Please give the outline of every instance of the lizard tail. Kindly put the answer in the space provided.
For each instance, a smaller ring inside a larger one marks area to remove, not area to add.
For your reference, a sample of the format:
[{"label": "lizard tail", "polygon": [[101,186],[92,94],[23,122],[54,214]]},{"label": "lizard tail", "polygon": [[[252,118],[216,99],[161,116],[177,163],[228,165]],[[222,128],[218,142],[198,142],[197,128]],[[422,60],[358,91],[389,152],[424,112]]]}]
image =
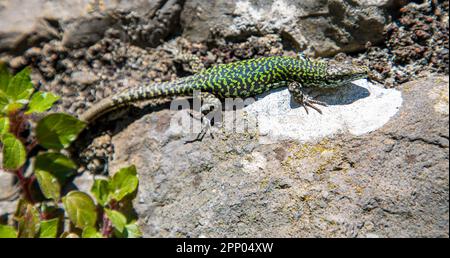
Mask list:
[{"label": "lizard tail", "polygon": [[109,112],[125,105],[136,101],[153,99],[160,97],[166,97],[178,95],[183,95],[192,91],[193,87],[189,83],[192,77],[185,77],[173,82],[169,82],[161,83],[150,86],[142,86],[131,89],[127,89],[118,94],[112,96],[102,100],[95,104],[79,117],[79,119],[85,122],[90,123],[99,117]]},{"label": "lizard tail", "polygon": [[96,119],[104,114],[117,108],[119,107],[115,105],[115,103],[111,97],[104,99],[97,103],[86,111],[81,115],[80,115],[79,119],[87,123],[90,123]]}]

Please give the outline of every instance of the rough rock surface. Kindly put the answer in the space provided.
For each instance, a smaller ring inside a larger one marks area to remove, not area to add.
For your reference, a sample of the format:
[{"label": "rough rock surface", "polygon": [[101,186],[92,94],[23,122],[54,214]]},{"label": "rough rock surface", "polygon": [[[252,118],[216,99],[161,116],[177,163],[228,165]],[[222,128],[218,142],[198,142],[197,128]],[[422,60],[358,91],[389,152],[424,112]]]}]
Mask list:
[{"label": "rough rock surface", "polygon": [[[287,0],[253,1],[246,0],[232,1],[163,0],[153,1],[134,1],[132,5],[126,1],[99,1],[87,0],[79,1],[75,4],[71,1],[57,1],[39,0],[30,2],[20,1],[2,1],[0,8],[0,50],[10,50],[21,51],[40,42],[62,37],[64,45],[74,47],[88,46],[98,41],[109,27],[121,28],[122,36],[143,46],[156,46],[171,33],[180,29],[177,19],[181,19],[181,28],[184,35],[195,41],[203,41],[213,38],[220,39],[241,40],[253,35],[262,35],[272,33],[278,33],[297,48],[318,56],[329,56],[339,52],[350,52],[364,50],[366,42],[379,43],[383,41],[383,27],[389,20],[389,14],[397,8],[402,1],[385,0],[381,1],[298,1]],[[131,31],[132,35],[124,36]],[[62,30],[64,35],[59,35]]]},{"label": "rough rock surface", "polygon": [[441,1],[433,0],[431,1],[416,1],[402,7],[399,11],[399,17],[391,23],[386,26],[384,30],[386,47],[384,49],[379,46],[368,46],[367,52],[362,55],[364,59],[368,59],[372,73],[373,79],[380,81],[387,87],[391,87],[422,76],[422,73],[435,72],[439,72],[448,74],[449,60],[448,62],[449,50],[449,1]]},{"label": "rough rock surface", "polygon": [[[14,201],[19,195],[18,189],[14,186],[17,180],[15,178],[12,174],[2,172],[0,175],[0,190],[1,188],[0,195],[0,223],[5,224],[8,220],[7,215],[15,212],[16,206],[17,201]],[[1,156],[0,159],[1,161]]]},{"label": "rough rock surface", "polygon": [[383,127],[373,132],[359,136],[347,134],[319,139],[314,142],[281,141],[273,144],[260,144],[257,134],[235,134],[217,130],[214,139],[207,137],[201,142],[184,144],[192,135],[173,134],[168,128],[172,117],[180,111],[160,110],[144,116],[113,137],[115,152],[112,170],[124,164],[136,164],[139,172],[140,184],[136,205],[145,237],[269,237],[449,237],[449,178],[448,77],[430,76],[429,78],[400,85],[404,101],[398,113]]},{"label": "rough rock surface", "polygon": [[382,31],[384,26],[389,20],[389,11],[393,11],[400,1],[303,1],[281,0],[259,1],[242,0],[236,1],[202,1],[194,0],[186,2],[181,17],[182,25],[184,25],[184,33],[189,39],[201,41],[215,37],[238,41],[252,35],[262,35],[272,33],[277,33],[283,35],[285,40],[289,41],[295,48],[317,56],[329,56],[341,52],[351,52],[364,50],[367,42],[379,43],[383,41]]},{"label": "rough rock surface", "polygon": [[93,44],[100,40],[108,29],[117,29],[121,31],[122,39],[133,42],[140,45],[153,47],[160,44],[162,40],[177,29],[179,14],[184,0],[160,0],[152,1],[142,0],[130,2],[125,1],[84,0],[75,2],[70,0],[56,1],[43,0],[29,1],[0,1],[0,51],[23,52],[28,48],[53,39],[62,39],[63,45],[67,47],[85,47]]}]

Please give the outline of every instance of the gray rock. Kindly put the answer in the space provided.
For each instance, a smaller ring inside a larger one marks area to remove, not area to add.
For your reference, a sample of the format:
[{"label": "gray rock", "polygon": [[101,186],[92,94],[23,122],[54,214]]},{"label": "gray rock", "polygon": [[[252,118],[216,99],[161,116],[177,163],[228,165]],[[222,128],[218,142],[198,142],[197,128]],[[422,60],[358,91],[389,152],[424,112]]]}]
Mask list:
[{"label": "gray rock", "polygon": [[62,39],[62,43],[65,47],[74,48],[78,48],[92,45],[93,44],[103,38],[104,34],[108,28],[112,27],[116,22],[111,16],[107,15],[96,15],[94,16],[80,17],[69,23],[64,26],[64,33]]},{"label": "gray rock", "polygon": [[[174,136],[170,129],[171,119],[184,111],[161,110],[142,117],[112,138],[115,149],[115,155],[111,165],[111,172],[126,164],[137,164],[140,180],[139,193],[135,204],[145,236],[150,237],[269,237],[448,237],[449,174],[448,123],[448,77],[431,77],[400,86],[404,102],[398,112],[383,126],[374,131],[356,135],[347,132],[304,143],[293,140],[281,140],[268,144],[260,143],[258,134],[232,133],[222,130],[214,130],[214,139],[207,136],[200,142],[184,144],[196,134]],[[366,116],[377,116],[370,112]]]},{"label": "gray rock", "polygon": [[86,13],[86,7],[90,1],[86,0],[75,3],[72,1],[50,1],[46,0],[26,1],[18,1],[9,0],[2,1],[0,11],[0,38],[0,52],[13,50],[21,52],[30,46],[35,45],[41,41],[47,41],[53,38],[57,38],[59,35],[56,21],[74,18]]},{"label": "gray rock", "polygon": [[71,190],[75,189],[87,193],[91,194],[90,191],[94,182],[94,177],[92,174],[88,173],[82,173],[82,174],[76,177],[75,178],[72,183],[73,183],[73,189],[69,189]]},{"label": "gray rock", "polygon": [[159,45],[164,38],[177,29],[178,19],[184,0],[160,0],[154,1],[140,0],[131,2],[125,1],[97,1],[85,0],[76,2],[67,0],[57,1],[44,0],[28,1],[21,1],[7,0],[0,3],[0,52],[11,51],[21,53],[30,47],[35,46],[44,41],[46,42],[56,38],[62,40],[63,46],[73,48],[90,46],[102,38],[107,30],[111,28],[119,28],[122,32],[123,40],[136,41],[142,45],[151,46]]},{"label": "gray rock", "polygon": [[[14,175],[0,170],[0,190],[1,188],[0,195],[0,224],[6,224],[12,221],[12,219],[10,215],[14,213],[16,209],[16,207],[20,193],[19,184],[16,179]],[[0,152],[0,164],[2,164],[2,155]]]},{"label": "gray rock", "polygon": [[235,1],[204,1],[192,0],[186,2],[181,17],[182,24],[184,29],[184,35],[193,40],[203,41],[219,35],[219,39],[224,38],[230,40],[242,40],[251,35],[257,35],[275,33],[279,33],[297,49],[316,56],[330,56],[340,52],[351,52],[363,50],[368,41],[376,44],[383,41],[383,28],[389,21],[389,12],[394,10],[398,6],[400,1],[351,1],[353,2],[335,0],[331,1],[300,1],[286,0],[252,1],[247,0]]},{"label": "gray rock", "polygon": [[99,80],[98,76],[88,71],[76,71],[78,72],[73,72],[71,75],[73,81],[81,85],[89,85],[94,83]]},{"label": "gray rock", "polygon": [[16,181],[15,176],[12,174],[1,171],[0,176],[0,189],[3,189],[0,193],[0,203],[7,202],[5,201],[16,199],[14,198],[18,196],[18,185]]}]

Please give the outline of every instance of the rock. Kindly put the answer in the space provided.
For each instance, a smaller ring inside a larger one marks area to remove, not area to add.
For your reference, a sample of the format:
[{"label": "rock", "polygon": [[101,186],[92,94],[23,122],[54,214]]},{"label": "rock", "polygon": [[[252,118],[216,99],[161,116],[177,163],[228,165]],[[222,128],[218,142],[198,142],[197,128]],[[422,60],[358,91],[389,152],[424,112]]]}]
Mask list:
[{"label": "rock", "polygon": [[73,82],[77,83],[81,85],[89,85],[94,83],[99,80],[98,76],[88,71],[76,71],[78,72],[73,72],[71,75]]},{"label": "rock", "polygon": [[287,0],[253,1],[244,0],[236,1],[219,1],[209,2],[194,0],[187,1],[181,15],[181,20],[184,30],[183,34],[191,40],[203,41],[216,37],[236,41],[244,39],[252,35],[261,35],[273,33],[279,33],[298,50],[302,50],[309,54],[319,56],[330,56],[340,52],[352,52],[364,50],[367,42],[378,43],[383,41],[383,28],[389,21],[389,12],[395,10],[401,1],[355,1],[351,4],[344,1],[297,1]]},{"label": "rock", "polygon": [[63,46],[73,48],[90,46],[102,38],[107,30],[111,28],[118,28],[128,34],[137,38],[124,37],[123,40],[137,42],[145,46],[156,46],[171,33],[178,29],[178,18],[184,0],[161,0],[153,1],[139,0],[132,3],[125,1],[96,1],[86,0],[74,2],[66,0],[58,1],[42,0],[30,1],[19,1],[7,0],[0,3],[0,52],[8,52],[21,53],[30,47],[35,46],[42,42],[47,42],[53,39],[62,39]]},{"label": "rock", "polygon": [[218,30],[223,29],[232,24],[233,20],[232,15],[235,5],[233,1],[197,1],[187,1],[184,6],[180,18],[183,29],[183,35],[193,41],[206,41],[210,36],[212,27]]},{"label": "rock", "polygon": [[143,47],[155,47],[161,44],[166,37],[178,29],[178,21],[182,6],[183,0],[174,0],[164,1],[161,0],[153,2],[140,1],[138,5],[123,4],[110,9],[105,14],[99,15],[92,15],[84,17],[80,17],[66,26],[62,42],[65,47],[77,48],[89,46],[100,40],[108,30],[115,30],[113,33],[120,37],[124,41],[129,41],[136,45]]},{"label": "rock", "polygon": [[74,178],[72,184],[66,187],[68,189],[64,189],[65,191],[76,190],[84,192],[89,194],[94,200],[94,196],[92,196],[91,189],[94,182],[94,177],[92,174],[88,173],[82,173]]},{"label": "rock", "polygon": [[[0,224],[6,224],[11,221],[12,221],[11,214],[14,214],[20,194],[20,187],[15,176],[0,169],[0,190],[1,188],[0,195]],[[3,158],[0,152],[0,164],[2,164]]]},{"label": "rock", "polygon": [[103,38],[104,34],[108,28],[112,27],[116,22],[111,16],[107,15],[97,15],[93,16],[81,17],[66,25],[65,24],[64,33],[62,39],[62,45],[69,48],[77,48],[89,46],[93,44]]},{"label": "rock", "polygon": [[259,101],[243,109],[251,115],[257,117],[259,134],[261,135],[260,140],[265,142],[285,140],[309,141],[336,134],[348,132],[355,135],[361,135],[376,130],[388,122],[390,118],[396,114],[401,105],[402,101],[401,93],[394,89],[385,89],[377,85],[370,84],[365,80],[358,80],[352,85],[331,91],[318,92],[311,94],[314,95],[320,94],[319,100],[326,102],[329,106],[320,110],[324,111],[322,115],[311,109],[309,114],[293,100],[288,90],[277,91],[262,95]]},{"label": "rock", "polygon": [[27,1],[18,1],[9,0],[1,2],[0,17],[3,17],[0,21],[0,52],[7,51],[12,51],[21,52],[25,50],[30,46],[33,46],[42,41],[48,41],[59,36],[58,27],[58,20],[64,20],[74,18],[86,13],[85,7],[90,0],[85,0],[77,2],[63,0],[57,2],[45,0]]},{"label": "rock", "polygon": [[[1,171],[0,174],[0,189],[3,189],[0,193],[0,215],[4,214],[5,213],[10,213],[14,212],[15,206],[12,205],[16,203],[16,202],[11,200],[16,199],[19,195],[19,185],[17,184],[15,176],[9,173],[8,173]],[[12,204],[10,206],[10,203],[14,203]]]},{"label": "rock", "polygon": [[[351,134],[350,130],[301,142],[297,140],[278,140],[267,144],[261,141],[259,133],[233,133],[215,128],[213,138],[206,136],[203,141],[184,144],[196,134],[177,134],[170,130],[172,119],[185,111],[162,110],[151,113],[128,125],[116,123],[118,127],[127,127],[111,138],[116,150],[111,165],[111,172],[127,164],[136,164],[140,179],[139,192],[135,204],[145,236],[152,237],[368,237],[448,237],[449,178],[448,77],[434,76],[399,86],[403,105],[399,106],[399,92],[380,89],[352,103],[347,103],[345,108],[352,108],[365,99],[380,96],[372,102],[378,101],[388,105],[383,98],[393,95],[391,106],[401,108],[386,116],[385,121],[370,130]],[[366,117],[379,116],[373,112],[367,112]]]}]

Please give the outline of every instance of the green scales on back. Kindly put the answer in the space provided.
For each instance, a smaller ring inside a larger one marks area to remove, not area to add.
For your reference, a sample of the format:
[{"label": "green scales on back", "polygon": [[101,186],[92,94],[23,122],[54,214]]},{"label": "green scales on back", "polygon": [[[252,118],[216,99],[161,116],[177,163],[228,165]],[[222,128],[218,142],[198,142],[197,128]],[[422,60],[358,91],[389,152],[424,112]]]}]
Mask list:
[{"label": "green scales on back", "polygon": [[[175,81],[143,86],[121,92],[96,104],[79,118],[88,122],[108,111],[124,104],[141,100],[172,96],[189,96],[195,91],[208,92],[219,98],[234,97],[244,98],[256,95],[275,88],[286,86],[293,82],[304,87],[336,87],[348,82],[361,78],[367,77],[367,68],[350,65],[337,65],[331,66],[324,62],[314,61],[301,57],[273,56],[239,61],[227,64],[221,64],[203,70],[196,74],[175,80]],[[293,88],[297,91],[299,87]]]},{"label": "green scales on back", "polygon": [[[155,87],[153,91],[148,92],[146,96],[142,96],[142,98],[149,98],[161,96],[188,95],[197,90],[211,93],[220,97],[247,97],[262,93],[270,89],[285,86],[282,82],[287,82],[296,80],[300,80],[305,86],[310,82],[320,81],[325,74],[326,64],[321,62],[313,62],[306,59],[299,59],[290,57],[278,56],[274,56],[240,61],[227,64],[223,64],[211,67],[191,76],[183,78],[172,83],[164,83]],[[136,89],[136,93],[142,92],[144,94],[145,85],[142,89]]]},{"label": "green scales on back", "polygon": [[279,56],[240,61],[228,64],[219,65],[203,71],[198,74],[193,76],[194,86],[195,89],[212,93],[220,97],[247,97],[262,93],[268,90],[282,86],[287,86],[282,83],[301,79],[305,84],[309,81],[314,81],[325,75],[325,63],[316,63],[305,60],[301,61],[295,58]]}]

